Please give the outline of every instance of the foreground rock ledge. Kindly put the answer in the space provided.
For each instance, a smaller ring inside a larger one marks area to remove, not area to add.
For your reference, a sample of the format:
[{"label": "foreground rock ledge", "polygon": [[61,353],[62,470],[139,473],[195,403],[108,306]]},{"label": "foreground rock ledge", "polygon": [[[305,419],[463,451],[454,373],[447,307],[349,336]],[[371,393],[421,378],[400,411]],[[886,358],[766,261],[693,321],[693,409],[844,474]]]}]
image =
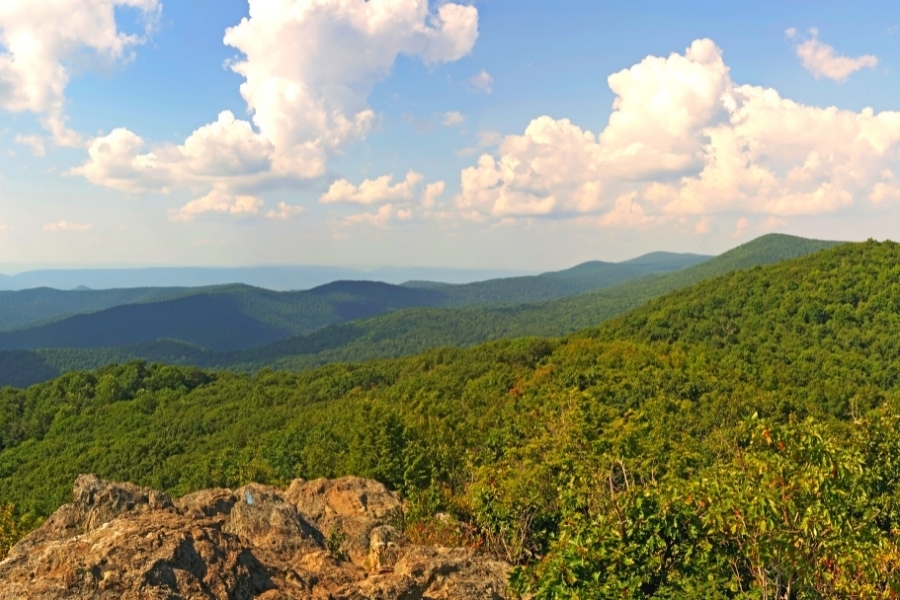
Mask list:
[{"label": "foreground rock ledge", "polygon": [[38,529],[19,542],[0,565],[0,600],[40,599],[218,599],[415,600],[508,599],[506,583],[509,566],[463,549],[405,545],[391,522],[401,509],[400,499],[376,481],[351,477],[333,480],[294,481],[286,491],[253,483],[237,490],[219,489],[201,491],[174,501],[162,492],[129,484],[110,483],[85,474],[75,482],[72,504],[64,505]]}]

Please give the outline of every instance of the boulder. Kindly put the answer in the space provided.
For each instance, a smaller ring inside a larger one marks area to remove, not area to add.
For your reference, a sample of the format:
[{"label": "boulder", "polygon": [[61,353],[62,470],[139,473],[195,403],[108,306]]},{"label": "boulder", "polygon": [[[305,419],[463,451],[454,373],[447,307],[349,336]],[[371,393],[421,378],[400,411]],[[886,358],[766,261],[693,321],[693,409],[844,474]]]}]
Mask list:
[{"label": "boulder", "polygon": [[396,599],[417,600],[498,599],[510,597],[506,583],[509,566],[464,548],[435,548],[407,545],[394,523],[403,506],[399,498],[378,482],[357,478],[293,482],[286,491],[253,483],[237,490],[216,489],[197,492],[173,501],[164,493],[126,483],[110,483],[88,474],[76,480],[71,504],[64,505],[38,529],[20,541],[0,564],[0,600],[89,598],[93,600],[197,599],[326,600]]}]

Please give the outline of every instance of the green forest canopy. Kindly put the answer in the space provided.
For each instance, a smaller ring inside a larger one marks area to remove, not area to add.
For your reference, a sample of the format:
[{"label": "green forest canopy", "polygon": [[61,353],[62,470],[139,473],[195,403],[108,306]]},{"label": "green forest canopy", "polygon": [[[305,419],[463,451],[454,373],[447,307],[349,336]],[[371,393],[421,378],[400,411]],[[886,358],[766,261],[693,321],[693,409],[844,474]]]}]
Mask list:
[{"label": "green forest canopy", "polygon": [[247,375],[138,363],[67,375],[27,390],[3,389],[0,398],[0,503],[14,503],[22,513],[46,515],[66,499],[75,475],[86,472],[179,492],[256,480],[280,484],[292,478],[355,474],[378,478],[410,498],[409,531],[422,531],[436,509],[451,513],[489,549],[521,565],[512,579],[517,589],[540,598],[891,598],[899,592],[900,464],[898,365],[900,341],[900,246],[891,242],[844,245],[802,258],[725,275],[666,296],[603,325],[559,339],[530,338],[493,342],[467,349],[440,349],[403,359],[332,365],[304,373],[263,372]]}]

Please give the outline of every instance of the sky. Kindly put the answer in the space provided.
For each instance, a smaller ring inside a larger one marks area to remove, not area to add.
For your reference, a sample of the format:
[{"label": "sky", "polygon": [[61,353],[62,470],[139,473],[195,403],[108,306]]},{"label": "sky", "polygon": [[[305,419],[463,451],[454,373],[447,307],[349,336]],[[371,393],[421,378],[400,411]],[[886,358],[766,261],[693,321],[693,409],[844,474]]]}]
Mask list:
[{"label": "sky", "polygon": [[360,267],[411,266],[537,270],[564,268],[587,260],[622,260],[655,250],[716,254],[770,231],[842,241],[896,238],[900,222],[900,6],[895,1],[767,0],[757,3],[643,0],[621,3],[574,0],[456,0],[4,0],[0,5],[0,273],[45,267],[307,264]]}]

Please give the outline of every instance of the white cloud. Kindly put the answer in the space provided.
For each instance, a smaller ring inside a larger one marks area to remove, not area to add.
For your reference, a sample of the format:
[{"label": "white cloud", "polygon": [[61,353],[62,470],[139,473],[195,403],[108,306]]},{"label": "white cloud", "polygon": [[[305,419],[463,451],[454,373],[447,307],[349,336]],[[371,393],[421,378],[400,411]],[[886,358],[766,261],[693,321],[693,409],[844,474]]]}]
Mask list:
[{"label": "white cloud", "polygon": [[245,79],[239,89],[251,115],[251,121],[237,119],[229,112],[222,112],[217,122],[199,128],[181,145],[164,145],[148,148],[140,136],[122,128],[91,141],[88,162],[70,173],[83,175],[95,184],[130,192],[167,191],[176,186],[199,186],[234,192],[262,182],[280,182],[324,176],[328,159],[348,144],[365,137],[377,119],[366,100],[374,85],[388,76],[399,54],[418,58],[428,65],[457,60],[470,52],[478,36],[478,9],[449,2],[431,10],[427,0],[287,0],[250,0],[249,17],[225,31],[224,42],[242,54],[228,66]]},{"label": "white cloud", "polygon": [[774,89],[734,84],[720,50],[711,40],[697,40],[683,53],[664,58],[649,56],[637,64],[607,78],[616,97],[606,127],[596,135],[567,120],[545,116],[534,119],[521,135],[505,136],[495,151],[481,155],[476,164],[461,171],[461,189],[455,200],[460,216],[468,219],[549,216],[601,215],[601,226],[642,227],[684,217],[695,219],[729,213],[776,217],[830,213],[865,201],[875,205],[897,201],[895,177],[900,169],[900,112],[851,111],[805,105],[784,98]]},{"label": "white cloud", "polygon": [[[846,80],[851,74],[864,68],[875,68],[879,62],[875,55],[864,55],[854,58],[838,55],[833,47],[818,40],[818,32],[815,28],[808,31],[812,37],[804,41],[799,41],[795,47],[796,54],[801,59],[803,67],[819,79],[823,77],[839,82]],[[785,33],[790,39],[798,39],[798,34],[796,28],[788,28]]]},{"label": "white cloud", "polygon": [[89,161],[81,167],[72,169],[67,173],[82,175],[95,184],[126,192],[138,193],[157,188],[167,193],[170,180],[166,168],[160,165],[157,156],[153,153],[142,155],[141,150],[144,145],[144,140],[132,132],[124,128],[117,128],[105,136],[94,138],[88,147]]},{"label": "white cloud", "polygon": [[736,221],[735,229],[732,234],[734,238],[738,238],[743,237],[746,233],[750,225],[749,220],[745,217],[741,217]]},{"label": "white cloud", "polygon": [[442,180],[426,185],[421,202],[423,208],[427,209],[432,208],[436,205],[439,198],[445,192],[446,186],[445,181]]},{"label": "white cloud", "polygon": [[[31,112],[41,115],[43,124],[51,133],[55,142],[62,145],[72,146],[81,144],[80,136],[66,127],[65,90],[71,77],[71,65],[76,60],[88,67],[130,60],[134,46],[142,44],[147,31],[153,26],[161,11],[159,0],[58,0],[37,2],[33,0],[4,0],[0,5],[0,108],[14,112]],[[119,32],[115,17],[116,10],[126,7],[140,11],[144,15],[146,30],[138,34]]]},{"label": "white cloud", "polygon": [[378,208],[377,213],[365,213],[348,216],[344,221],[350,224],[364,224],[379,227],[384,227],[395,221],[406,221],[412,219],[412,213],[411,209],[401,209],[396,207],[392,204],[386,204]]},{"label": "white cloud", "polygon": [[0,222],[0,234],[5,234],[11,231],[12,227],[2,222]]},{"label": "white cloud", "polygon": [[455,126],[462,125],[465,121],[465,117],[458,111],[452,111],[444,113],[442,123],[445,126]]},{"label": "white cloud", "polygon": [[482,70],[482,71],[474,75],[468,79],[468,83],[472,91],[488,94],[492,94],[492,87],[494,79],[486,70]]},{"label": "white cloud", "polygon": [[897,181],[897,176],[889,169],[884,169],[881,173],[881,180],[874,185],[869,195],[869,200],[876,205],[882,205],[891,202],[896,202],[900,203],[900,186]]},{"label": "white cloud", "polygon": [[46,155],[46,150],[44,138],[37,135],[24,135],[18,134],[15,139],[15,142],[29,148],[34,156],[38,157],[42,157]]},{"label": "white cloud", "polygon": [[345,179],[336,180],[319,200],[323,203],[340,203],[375,204],[389,201],[406,200],[412,199],[417,185],[423,180],[423,175],[410,170],[403,181],[393,185],[393,175],[389,174],[373,179],[367,179],[357,186]]},{"label": "white cloud", "polygon": [[629,228],[630,229],[653,225],[658,221],[655,217],[648,215],[646,211],[640,204],[635,201],[637,194],[634,192],[629,192],[621,195],[615,200],[611,209],[600,217],[598,224],[603,227]]},{"label": "white cloud", "polygon": [[278,204],[277,210],[269,210],[266,214],[266,218],[281,220],[288,220],[301,214],[305,211],[305,207],[294,205],[289,205],[283,201]]},{"label": "white cloud", "polygon": [[81,224],[64,221],[62,221],[47,224],[43,226],[42,231],[48,233],[71,232],[85,232],[90,231],[93,227],[92,223]]},{"label": "white cloud", "polygon": [[70,170],[69,174],[82,175],[93,183],[131,193],[154,191],[169,192],[174,185],[184,182],[211,183],[225,178],[234,181],[251,181],[260,174],[268,172],[271,166],[272,144],[255,133],[248,122],[236,119],[230,111],[223,111],[216,122],[203,126],[192,133],[182,145],[163,147],[154,152],[142,153],[146,144],[142,138],[124,128],[115,129],[107,135],[93,139],[88,147],[89,161],[80,167]]},{"label": "white cloud", "polygon": [[215,189],[206,195],[188,203],[171,215],[173,220],[189,221],[205,213],[214,213],[245,216],[256,215],[260,213],[263,203],[260,199],[249,195],[234,195],[225,190]]}]

